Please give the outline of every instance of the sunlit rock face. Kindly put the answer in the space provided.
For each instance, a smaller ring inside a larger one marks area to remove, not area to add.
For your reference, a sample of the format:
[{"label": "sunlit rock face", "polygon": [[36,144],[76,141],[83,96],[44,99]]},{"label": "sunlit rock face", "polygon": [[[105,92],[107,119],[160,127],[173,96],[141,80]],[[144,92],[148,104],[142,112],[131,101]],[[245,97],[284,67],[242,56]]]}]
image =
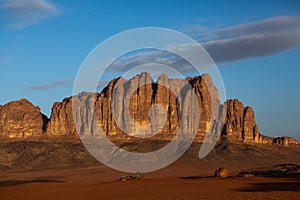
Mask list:
[{"label": "sunlit rock face", "polygon": [[250,107],[244,107],[244,105],[239,100],[235,99],[233,100],[227,100],[226,105],[227,105],[227,109],[226,122],[224,128],[223,134],[227,136],[229,140],[234,140],[248,142],[263,142],[263,137],[259,132],[259,130],[255,120],[255,116],[252,108]]},{"label": "sunlit rock face", "polygon": [[[46,133],[56,135],[75,134],[79,129],[81,135],[95,134],[95,122],[96,122],[105,134],[118,137],[124,137],[129,133],[138,135],[143,128],[149,126],[150,135],[161,138],[170,139],[176,135],[180,129],[180,121],[183,112],[188,113],[199,112],[199,120],[195,120],[189,119],[190,126],[194,126],[198,127],[196,139],[201,141],[205,134],[210,130],[212,115],[212,106],[216,107],[213,109],[219,109],[220,103],[218,99],[218,93],[212,82],[211,78],[207,75],[192,77],[185,79],[169,79],[166,75],[162,75],[158,78],[157,82],[153,82],[152,78],[149,73],[142,73],[128,80],[121,78],[113,79],[100,94],[82,93],[73,97],[64,99],[62,103],[56,103],[53,105],[52,112]],[[193,98],[185,94],[188,90],[193,91],[197,104],[186,107],[187,103],[191,104],[189,98]],[[72,103],[76,99],[79,103],[78,110],[73,110],[75,115],[72,114]],[[77,117],[75,121],[80,121],[81,127],[75,129],[73,117]],[[150,108],[154,105],[158,105],[162,111]],[[125,123],[131,121],[134,123]],[[124,109],[128,109],[127,113]],[[184,133],[185,130],[181,129]],[[162,125],[160,128],[156,128]]]},{"label": "sunlit rock face", "polygon": [[18,101],[13,101],[6,104],[0,107],[0,135],[9,137],[13,138],[14,137],[20,137],[37,136],[42,135],[45,131],[45,126],[48,120],[46,116],[41,113],[39,107],[35,106],[26,99],[22,99]]},{"label": "sunlit rock face", "polygon": [[52,113],[49,122],[47,126],[47,134],[52,135],[63,135],[76,134],[75,128],[74,125],[72,110],[72,97],[70,97],[65,99],[61,102],[55,102],[52,107]]},{"label": "sunlit rock face", "polygon": [[[52,112],[49,120],[48,118],[40,112],[40,108],[31,104],[28,100],[24,99],[11,102],[3,106],[0,105],[0,136],[15,137],[21,137],[38,136],[44,134],[50,136],[72,136],[77,137],[78,135],[87,136],[99,134],[99,129],[102,134],[115,138],[124,140],[140,136],[141,133],[149,133],[148,137],[151,139],[164,139],[169,140],[175,137],[178,132],[189,132],[191,127],[196,127],[196,135],[195,140],[201,142],[204,138],[216,125],[216,119],[219,112],[213,112],[226,108],[224,115],[225,120],[221,132],[221,137],[231,141],[253,143],[273,143],[283,145],[287,145],[291,143],[298,143],[293,138],[287,137],[274,138],[266,136],[260,134],[257,123],[256,125],[254,110],[250,107],[246,107],[238,99],[228,100],[221,106],[218,93],[210,76],[206,75],[191,77],[184,79],[170,79],[166,75],[162,75],[154,82],[149,73],[144,72],[128,80],[121,77],[111,80],[101,93],[97,93],[83,92],[77,95],[65,99],[61,102],[55,102],[52,107]],[[196,121],[195,113],[199,116]],[[197,101],[193,101],[193,96]]]},{"label": "sunlit rock face", "polygon": [[[97,123],[105,134],[118,137],[126,137],[126,133],[138,133],[141,129],[140,127],[152,125],[149,131],[155,131],[156,137],[170,139],[176,135],[180,129],[180,118],[182,112],[196,112],[194,111],[184,110],[182,105],[185,100],[180,93],[183,88],[188,85],[194,91],[198,104],[199,121],[196,139],[198,141],[202,141],[206,133],[208,133],[212,125],[212,120],[214,117],[213,109],[219,109],[220,104],[218,92],[214,85],[210,76],[206,75],[194,77],[189,77],[185,79],[170,79],[166,75],[162,75],[158,78],[157,82],[153,82],[152,78],[149,73],[143,73],[132,78],[128,81],[122,78],[113,79],[100,94],[82,93],[75,97],[65,99],[63,102],[54,104],[50,120],[47,131],[50,134],[75,134],[76,130],[74,127],[72,111],[72,98],[80,99],[81,104],[86,106],[81,106],[80,111],[75,111],[81,115],[80,120],[84,126],[78,129],[86,131],[79,133],[85,135],[93,134],[95,130],[90,122],[84,120],[92,118],[91,113],[95,113]],[[249,142],[271,142],[262,137],[255,121],[254,113],[251,107],[245,107],[239,100],[229,100],[225,102],[227,110],[225,124],[222,133],[229,140]],[[151,120],[149,112],[152,105],[159,105],[164,109],[164,113],[157,113],[153,115]],[[164,124],[159,130],[155,129],[155,122],[158,124]],[[124,110],[126,102],[128,106],[129,111],[127,114]],[[132,120],[133,124],[119,123],[126,121]],[[88,105],[94,104],[93,109]],[[166,114],[166,119],[161,115]]]}]

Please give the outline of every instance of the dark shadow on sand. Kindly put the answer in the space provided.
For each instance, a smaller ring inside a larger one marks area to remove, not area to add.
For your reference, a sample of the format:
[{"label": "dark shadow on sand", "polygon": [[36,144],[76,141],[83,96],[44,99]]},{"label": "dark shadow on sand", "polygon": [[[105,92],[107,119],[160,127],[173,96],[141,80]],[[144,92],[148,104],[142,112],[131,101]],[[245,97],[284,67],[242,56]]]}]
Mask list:
[{"label": "dark shadow on sand", "polygon": [[299,191],[300,193],[300,182],[268,182],[264,183],[253,183],[247,188],[243,189],[239,189],[236,191],[243,192],[261,192],[280,191]]},{"label": "dark shadow on sand", "polygon": [[179,177],[179,179],[189,179],[187,180],[192,179],[201,179],[208,178],[212,178],[215,176],[187,176],[183,177]]},{"label": "dark shadow on sand", "polygon": [[256,183],[254,182],[250,184],[247,188],[239,189],[236,191],[245,192],[259,192],[278,191],[299,191],[300,193],[300,173],[296,173],[292,174],[276,176],[263,176],[266,177],[274,179],[277,179],[277,181],[272,181],[260,183]]},{"label": "dark shadow on sand", "polygon": [[65,181],[55,180],[46,180],[42,179],[40,180],[12,180],[0,181],[0,187],[4,187],[9,186],[18,185],[32,183],[44,183],[51,182],[58,183],[62,183]]}]

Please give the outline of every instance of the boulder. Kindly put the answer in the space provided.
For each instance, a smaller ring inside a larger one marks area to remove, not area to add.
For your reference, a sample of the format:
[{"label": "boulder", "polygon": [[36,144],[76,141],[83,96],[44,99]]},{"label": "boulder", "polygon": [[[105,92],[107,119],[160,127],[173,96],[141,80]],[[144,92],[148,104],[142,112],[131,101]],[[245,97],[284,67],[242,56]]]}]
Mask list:
[{"label": "boulder", "polygon": [[214,177],[218,177],[225,178],[231,176],[231,175],[227,168],[219,168],[219,169],[215,171],[214,176]]}]

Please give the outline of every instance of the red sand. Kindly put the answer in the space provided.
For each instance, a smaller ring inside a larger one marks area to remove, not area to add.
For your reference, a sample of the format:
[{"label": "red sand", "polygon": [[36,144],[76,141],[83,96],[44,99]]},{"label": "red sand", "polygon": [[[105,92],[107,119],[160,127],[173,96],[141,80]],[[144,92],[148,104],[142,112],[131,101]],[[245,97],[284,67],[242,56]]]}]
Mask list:
[{"label": "red sand", "polygon": [[[0,182],[2,182],[0,189],[0,199],[84,199],[175,199],[256,199],[300,199],[300,176],[297,174],[284,177],[260,177],[238,178],[211,178],[187,177],[190,176],[199,176],[203,174],[203,170],[192,164],[186,165],[178,163],[157,172],[146,174],[144,179],[121,182],[117,180],[122,176],[126,174],[113,170],[101,165],[95,167],[85,168],[78,168],[58,170],[55,169],[49,170],[14,172],[0,172]],[[13,185],[9,184],[9,180],[35,180],[62,181],[60,182],[36,182]]]}]

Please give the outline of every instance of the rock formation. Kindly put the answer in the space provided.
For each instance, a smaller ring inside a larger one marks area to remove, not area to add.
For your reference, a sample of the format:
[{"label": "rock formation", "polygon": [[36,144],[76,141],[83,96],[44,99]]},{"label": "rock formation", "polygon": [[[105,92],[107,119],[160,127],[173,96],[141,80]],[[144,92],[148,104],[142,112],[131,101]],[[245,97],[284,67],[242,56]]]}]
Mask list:
[{"label": "rock formation", "polygon": [[228,169],[227,168],[219,168],[219,169],[215,171],[214,176],[215,177],[225,178],[228,177],[233,175],[228,171]]},{"label": "rock formation", "polygon": [[224,125],[224,129],[223,134],[227,136],[228,138],[229,139],[248,142],[262,142],[262,137],[259,132],[258,127],[255,120],[255,116],[253,111],[251,107],[244,107],[244,106],[239,100],[235,99],[233,100],[227,100],[226,104],[227,106],[226,124]]},{"label": "rock formation", "polygon": [[48,121],[47,117],[40,112],[40,108],[31,104],[27,99],[22,99],[18,101],[13,101],[4,105],[0,107],[0,135],[10,137],[21,137],[36,136],[41,135],[45,132],[46,128],[47,121]]},{"label": "rock formation", "polygon": [[71,98],[66,98],[61,102],[55,102],[52,107],[52,113],[48,124],[47,125],[47,134],[56,135],[63,135],[76,134],[74,125],[73,121],[72,108],[72,98],[70,97]]},{"label": "rock formation", "polygon": [[[211,125],[212,113],[211,108],[215,105],[215,109],[219,109],[218,93],[212,82],[211,78],[207,75],[189,78],[183,80],[177,79],[169,79],[165,74],[159,77],[157,83],[154,83],[149,73],[143,73],[127,81],[122,78],[112,80],[100,94],[82,93],[77,96],[64,99],[62,103],[54,103],[49,123],[47,129],[47,133],[56,135],[75,134],[75,132],[72,110],[72,102],[76,101],[82,105],[79,109],[75,106],[74,112],[80,114],[81,119],[77,119],[84,127],[77,128],[85,131],[79,134],[92,134],[94,129],[92,118],[92,113],[96,113],[97,120],[103,132],[108,135],[115,136],[125,135],[124,132],[129,133],[139,133],[142,127],[150,124],[149,110],[152,105],[157,104],[161,106],[166,111],[162,113],[154,113],[152,120],[157,121],[150,129],[150,131],[157,133],[156,137],[171,138],[176,135],[179,129],[180,110],[185,108],[180,103],[184,103],[186,97],[180,93],[185,92],[182,88],[189,87],[195,91],[195,97],[198,102],[197,108],[200,112],[200,119],[197,137],[200,141],[209,130]],[[156,132],[155,124],[164,124],[160,131]],[[126,101],[129,106],[128,113],[124,110]],[[159,121],[165,118],[161,116],[166,112],[166,121]],[[133,123],[128,123],[122,124],[122,121],[129,121],[132,119]],[[116,111],[114,116],[112,110]],[[190,113],[194,111],[189,110]],[[86,130],[91,131],[87,133]]]},{"label": "rock formation", "polygon": [[286,136],[282,137],[278,137],[273,139],[273,143],[275,144],[279,144],[284,146],[288,146],[290,144],[298,144],[298,140],[297,142],[293,137],[289,137]]},{"label": "rock formation", "polygon": [[[187,111],[191,114],[198,112],[200,117],[199,124],[195,124],[194,116],[186,119],[188,119],[186,123],[192,126],[197,125],[197,130],[196,141],[203,141],[204,136],[214,127],[214,120],[218,117],[213,110],[219,110],[220,106],[218,92],[213,83],[209,75],[193,77],[189,77],[185,79],[170,79],[165,75],[161,75],[155,83],[149,73],[143,73],[128,80],[121,78],[114,79],[105,87],[101,93],[94,93],[84,92],[72,97],[66,98],[61,102],[57,102],[53,104],[51,116],[49,121],[46,116],[40,113],[39,107],[35,107],[28,101],[24,99],[12,102],[0,107],[0,136],[19,137],[25,137],[44,134],[50,135],[66,135],[77,136],[77,131],[82,135],[87,135],[96,134],[96,122],[103,132],[111,137],[124,138],[128,137],[128,133],[137,133],[141,132],[148,127],[151,133],[156,133],[155,138],[166,139],[172,139],[177,133],[181,127],[180,122],[183,112]],[[288,137],[274,138],[261,135],[255,120],[255,116],[251,107],[245,107],[238,99],[225,101],[225,106],[227,109],[225,123],[222,132],[222,137],[232,141],[252,142],[263,143],[274,143],[284,145],[297,142],[293,139]],[[186,103],[192,101],[189,91],[194,91],[197,103],[190,105]],[[152,105],[158,105],[166,112],[162,112]],[[74,120],[80,124],[79,127],[75,127]],[[124,121],[130,121],[132,118],[132,123],[121,123]],[[128,112],[125,111],[127,103]],[[160,123],[164,126],[159,127]],[[72,108],[75,114],[73,116]],[[150,119],[149,112],[152,118]]]}]

